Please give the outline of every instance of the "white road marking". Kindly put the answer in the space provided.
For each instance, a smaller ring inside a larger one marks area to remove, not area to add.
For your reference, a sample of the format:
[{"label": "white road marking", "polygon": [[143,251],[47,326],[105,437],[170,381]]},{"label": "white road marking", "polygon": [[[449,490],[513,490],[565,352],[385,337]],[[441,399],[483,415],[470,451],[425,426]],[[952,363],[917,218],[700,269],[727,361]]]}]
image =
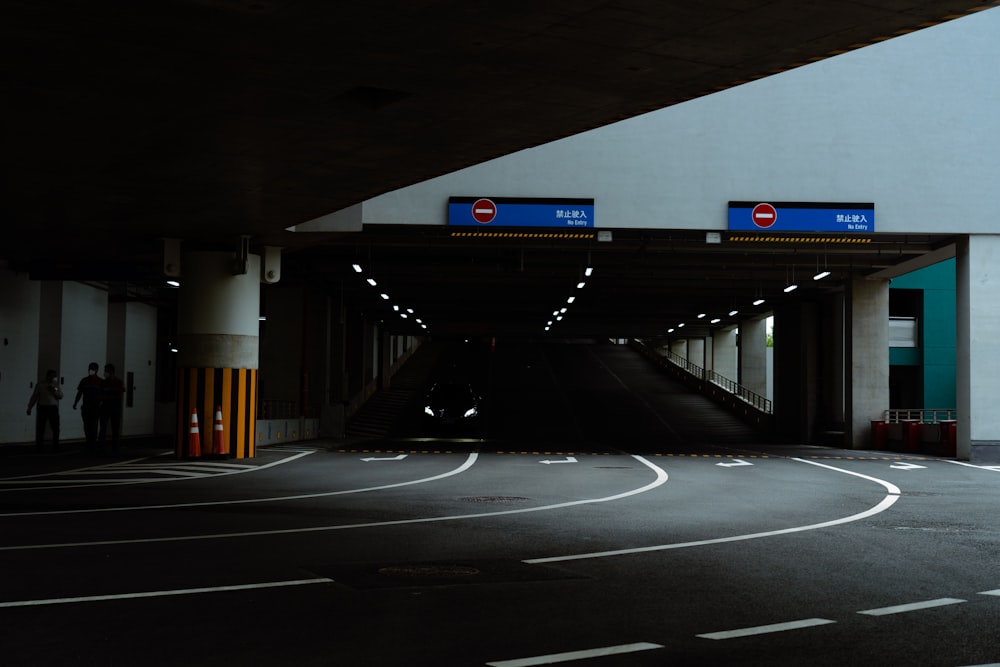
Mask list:
[{"label": "white road marking", "polygon": [[[193,541],[298,534],[431,523],[495,517],[553,510],[589,504],[611,502],[647,492],[665,483],[669,477],[665,471],[638,455],[632,456],[656,473],[656,479],[647,485],[611,496],[573,501],[543,506],[473,514],[433,517],[353,524],[318,526],[304,528],[284,529],[193,535],[185,535],[151,538],[104,540],[82,542],[0,546],[0,551],[16,551],[73,548],[130,544],[145,544],[186,541]],[[268,502],[267,498],[241,501],[226,501],[218,503],[198,503],[161,506],[168,508],[248,502]],[[389,488],[416,483],[416,481],[372,488]],[[327,495],[337,495],[343,491],[324,494],[311,494],[303,497],[315,497]],[[465,466],[471,465],[477,455],[472,453]],[[440,478],[450,476],[458,471],[436,476]],[[100,511],[113,511],[111,507]]]},{"label": "white road marking", "polygon": [[753,464],[744,460],[740,459],[734,459],[730,462],[717,463],[716,466],[727,467],[731,467],[752,466]]},{"label": "white road marking", "polygon": [[359,459],[364,462],[383,461],[401,461],[406,458],[407,458],[408,454],[401,454],[394,457],[371,457]]},{"label": "white road marking", "polygon": [[911,463],[905,462],[901,462],[899,463],[890,464],[890,468],[902,470],[909,470],[924,469],[927,467]]},{"label": "white road marking", "polygon": [[978,593],[981,595],[996,596],[1000,597],[1000,589],[994,589],[996,590],[985,591]]},{"label": "white road marking", "polygon": [[0,608],[24,607],[81,603],[146,598],[251,590],[295,586],[312,585],[324,583],[333,583],[333,579],[323,578],[308,579],[236,585],[183,589],[91,596],[0,602]]},{"label": "white road marking", "polygon": [[820,618],[812,618],[795,621],[765,625],[740,629],[702,634],[696,636],[700,638],[719,640],[723,640],[758,635],[787,631],[836,623],[836,621]]},{"label": "white road marking", "polygon": [[[72,484],[73,489],[174,481],[187,478],[181,477],[135,478],[127,479],[92,479],[88,480],[66,479],[57,479],[58,476],[76,474],[82,471],[100,472],[102,474],[117,474],[120,468],[146,460],[150,457],[144,457],[109,465],[105,464],[55,473],[48,473],[8,478],[0,478],[0,487],[13,485],[9,488],[0,488],[0,493],[14,491],[18,492],[66,488],[65,484]],[[253,472],[288,463],[316,452],[314,450],[300,452],[267,464],[251,466],[213,474],[217,477]],[[15,485],[30,483],[23,480],[44,485],[27,487]],[[150,471],[140,468],[144,473]],[[10,516],[1,513],[0,516]]]},{"label": "white road marking", "polygon": [[885,487],[890,493],[881,502],[866,511],[849,516],[820,523],[770,531],[688,542],[667,544],[560,556],[526,559],[521,562],[529,564],[540,564],[609,557],[704,546],[750,540],[808,531],[854,522],[876,515],[888,509],[899,499],[901,490],[889,482],[851,471],[803,459],[793,458],[792,460],[863,478],[877,483]]},{"label": "white road marking", "polygon": [[952,605],[967,602],[967,600],[954,598],[941,598],[933,600],[866,610],[857,612],[859,614],[871,616],[880,616],[896,614],[938,607]]},{"label": "white road marking", "polygon": [[435,481],[464,472],[472,466],[478,457],[477,453],[471,453],[463,464],[454,470],[427,478],[379,486],[290,496],[270,497],[220,501],[214,501],[136,506],[125,506],[67,510],[56,510],[14,513],[0,513],[0,517],[14,517],[112,512],[136,511],[245,504],[290,501],[359,493],[383,490]]},{"label": "white road marking", "polygon": [[946,460],[945,462],[972,468],[994,472],[1000,472],[1000,466],[984,466],[972,464],[967,462],[951,460]]},{"label": "white road marking", "polygon": [[539,463],[548,465],[553,464],[574,463],[578,462],[576,458],[572,456],[568,456],[563,460],[550,460],[548,459],[539,461]]},{"label": "white road marking", "polygon": [[624,654],[663,648],[662,645],[645,642],[561,653],[518,659],[489,662],[485,663],[490,667],[531,667],[601,657]]}]

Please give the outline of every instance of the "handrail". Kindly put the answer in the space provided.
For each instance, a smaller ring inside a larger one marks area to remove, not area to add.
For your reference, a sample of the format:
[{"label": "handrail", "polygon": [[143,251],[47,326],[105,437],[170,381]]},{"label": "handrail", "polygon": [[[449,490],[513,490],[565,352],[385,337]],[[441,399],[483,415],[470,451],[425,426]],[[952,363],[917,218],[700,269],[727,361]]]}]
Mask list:
[{"label": "handrail", "polygon": [[728,378],[721,375],[712,370],[707,370],[694,364],[685,358],[669,350],[662,353],[652,350],[641,341],[634,341],[646,351],[661,360],[667,361],[680,368],[699,380],[708,381],[718,386],[749,404],[758,410],[767,414],[773,414],[773,402],[765,397],[760,395]]},{"label": "handrail", "polygon": [[[904,421],[915,421],[927,424],[935,424],[944,421],[953,421],[957,419],[957,410],[952,408],[946,409],[913,409],[888,409],[883,411],[883,421],[887,423],[900,423]],[[944,415],[943,420],[940,415]]]}]

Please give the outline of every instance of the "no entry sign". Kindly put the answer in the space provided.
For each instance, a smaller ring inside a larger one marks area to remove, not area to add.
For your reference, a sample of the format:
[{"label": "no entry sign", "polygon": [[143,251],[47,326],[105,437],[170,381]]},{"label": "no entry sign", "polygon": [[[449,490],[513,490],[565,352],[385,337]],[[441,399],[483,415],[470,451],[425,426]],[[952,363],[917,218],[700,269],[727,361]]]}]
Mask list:
[{"label": "no entry sign", "polygon": [[493,201],[484,197],[475,201],[472,205],[471,215],[474,220],[481,224],[487,224],[493,221],[497,213],[497,208]]},{"label": "no entry sign", "polygon": [[773,205],[766,203],[759,203],[752,209],[751,218],[755,226],[764,229],[771,227],[777,221],[777,211]]}]

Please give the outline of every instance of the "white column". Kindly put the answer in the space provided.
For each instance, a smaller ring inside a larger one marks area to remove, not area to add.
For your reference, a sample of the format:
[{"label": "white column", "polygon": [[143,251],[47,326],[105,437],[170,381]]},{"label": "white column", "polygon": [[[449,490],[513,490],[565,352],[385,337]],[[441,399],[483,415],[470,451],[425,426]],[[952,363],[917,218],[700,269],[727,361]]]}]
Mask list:
[{"label": "white column", "polygon": [[720,375],[735,382],[738,378],[737,329],[732,328],[718,331],[713,334],[713,370]]},{"label": "white column", "polygon": [[889,307],[889,281],[854,278],[850,285],[847,307],[848,331],[846,370],[847,374],[845,427],[849,433],[851,446],[856,449],[867,447],[870,443],[871,421],[882,418],[884,410],[889,407],[889,342],[888,329]]},{"label": "white column", "polygon": [[1000,235],[974,235],[959,241],[956,254],[957,288],[957,351],[956,390],[958,427],[957,456],[977,463],[1000,464],[1000,368],[1000,310],[997,296],[1000,292],[1000,272],[997,268],[1000,257]]},{"label": "white column", "polygon": [[757,318],[741,321],[740,326],[739,365],[739,384],[761,396],[767,396],[767,359],[766,355],[767,343],[766,318]]}]

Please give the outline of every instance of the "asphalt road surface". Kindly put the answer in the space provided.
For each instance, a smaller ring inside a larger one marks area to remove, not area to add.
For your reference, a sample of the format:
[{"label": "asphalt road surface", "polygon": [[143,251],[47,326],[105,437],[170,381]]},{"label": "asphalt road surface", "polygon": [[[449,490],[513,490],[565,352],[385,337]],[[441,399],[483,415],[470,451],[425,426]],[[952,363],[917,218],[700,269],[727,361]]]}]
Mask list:
[{"label": "asphalt road surface", "polygon": [[496,358],[445,359],[440,372],[467,371],[485,395],[488,419],[473,432],[433,438],[418,430],[419,406],[385,440],[317,441],[267,448],[253,461],[182,461],[136,448],[116,458],[87,457],[69,447],[57,453],[7,452],[0,463],[0,665],[417,665],[526,667],[532,665],[980,665],[1000,663],[1000,470],[930,457],[771,444],[661,376],[625,347],[607,345],[523,346],[495,352]]}]

